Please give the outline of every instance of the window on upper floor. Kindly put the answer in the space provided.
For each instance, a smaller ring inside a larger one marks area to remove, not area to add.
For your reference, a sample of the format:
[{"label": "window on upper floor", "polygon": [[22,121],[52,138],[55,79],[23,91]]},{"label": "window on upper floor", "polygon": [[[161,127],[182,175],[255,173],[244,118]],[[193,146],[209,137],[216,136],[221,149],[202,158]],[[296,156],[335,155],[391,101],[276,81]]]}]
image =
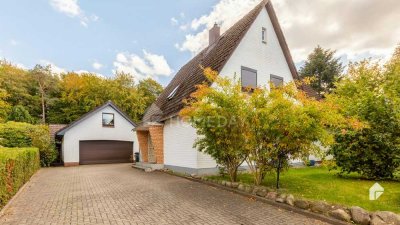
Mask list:
[{"label": "window on upper floor", "polygon": [[114,114],[112,113],[102,113],[102,123],[103,127],[114,127]]},{"label": "window on upper floor", "polygon": [[284,81],[283,77],[278,76],[274,75],[271,74],[270,77],[270,81],[273,85],[274,87],[278,87],[283,85],[284,83]]},{"label": "window on upper floor", "polygon": [[267,42],[267,31],[265,27],[262,27],[262,36],[261,34],[262,39],[262,43],[266,44]]},{"label": "window on upper floor", "polygon": [[242,66],[241,71],[241,80],[242,88],[248,88],[253,89],[257,87],[257,71],[253,69],[245,67]]}]

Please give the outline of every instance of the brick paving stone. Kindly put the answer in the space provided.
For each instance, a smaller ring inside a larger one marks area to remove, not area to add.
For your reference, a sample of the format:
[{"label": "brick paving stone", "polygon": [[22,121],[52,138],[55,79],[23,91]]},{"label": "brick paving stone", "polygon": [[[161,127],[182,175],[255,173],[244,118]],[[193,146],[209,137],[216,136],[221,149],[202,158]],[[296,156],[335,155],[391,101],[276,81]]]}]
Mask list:
[{"label": "brick paving stone", "polygon": [[0,219],[0,224],[191,224],[195,225],[204,224],[309,224],[317,225],[326,223],[260,202],[226,191],[159,172],[147,173],[131,168],[129,164],[107,164],[71,167],[43,168],[36,174],[17,197],[11,203]]}]

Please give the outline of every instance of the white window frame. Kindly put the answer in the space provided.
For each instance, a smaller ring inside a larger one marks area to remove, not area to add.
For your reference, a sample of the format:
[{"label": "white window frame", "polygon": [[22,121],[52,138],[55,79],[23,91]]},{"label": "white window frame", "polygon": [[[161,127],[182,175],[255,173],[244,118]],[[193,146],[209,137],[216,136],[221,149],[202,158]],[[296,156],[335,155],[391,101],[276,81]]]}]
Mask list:
[{"label": "white window frame", "polygon": [[262,31],[261,35],[262,43],[266,44],[267,42],[267,29],[264,27],[262,27]]}]

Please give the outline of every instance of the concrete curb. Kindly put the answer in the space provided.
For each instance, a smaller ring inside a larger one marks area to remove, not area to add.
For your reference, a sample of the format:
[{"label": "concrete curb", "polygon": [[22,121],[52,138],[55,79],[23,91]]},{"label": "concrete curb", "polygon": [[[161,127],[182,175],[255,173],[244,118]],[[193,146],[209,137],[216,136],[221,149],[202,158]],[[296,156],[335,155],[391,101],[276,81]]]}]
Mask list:
[{"label": "concrete curb", "polygon": [[186,179],[192,181],[215,187],[220,189],[238,194],[245,197],[254,199],[261,202],[266,203],[279,208],[299,214],[304,215],[310,218],[316,219],[324,222],[336,225],[348,225],[352,223],[347,223],[343,221],[338,220],[334,218],[328,217],[324,215],[315,213],[292,206],[288,205],[284,203],[280,203],[258,196],[254,195],[241,191],[237,189],[224,186],[211,182],[180,175],[168,172],[163,171],[163,173],[174,176]]},{"label": "concrete curb", "polygon": [[40,168],[36,173],[32,175],[28,181],[23,185],[22,186],[17,192],[7,203],[0,211],[0,219],[7,214],[6,213],[6,212],[10,206],[18,197],[28,185],[34,177],[42,171],[42,168]]}]

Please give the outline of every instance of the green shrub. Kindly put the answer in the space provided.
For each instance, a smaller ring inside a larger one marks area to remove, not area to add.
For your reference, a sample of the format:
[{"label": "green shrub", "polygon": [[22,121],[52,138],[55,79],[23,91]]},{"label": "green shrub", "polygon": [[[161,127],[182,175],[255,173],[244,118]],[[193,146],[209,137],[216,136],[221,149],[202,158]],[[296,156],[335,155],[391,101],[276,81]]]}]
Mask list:
[{"label": "green shrub", "polygon": [[4,206],[13,195],[18,191],[21,186],[27,182],[30,178],[40,167],[39,152],[37,148],[0,148],[0,208]]},{"label": "green shrub", "polygon": [[54,143],[49,133],[48,126],[44,125],[34,125],[26,123],[12,122],[8,122],[0,125],[0,146],[9,147],[38,147],[40,154],[40,161],[42,166],[49,166],[57,157],[57,153],[54,146]]},{"label": "green shrub", "polygon": [[336,136],[337,143],[332,146],[330,153],[335,157],[337,166],[340,170],[340,174],[348,174],[352,172],[356,172],[365,178],[370,179],[393,179],[395,174],[396,170],[400,169],[400,147],[398,144],[398,137],[388,132],[380,131],[372,129],[364,129],[360,131],[350,131],[345,134],[341,134]]},{"label": "green shrub", "polygon": [[29,124],[13,122],[6,122],[8,123],[0,124],[0,146],[9,147],[30,147],[31,145],[31,138],[27,135],[28,129],[32,129],[33,125]]},{"label": "green shrub", "polygon": [[28,110],[26,110],[23,106],[19,105],[17,105],[13,107],[10,114],[9,113],[8,120],[10,121],[21,122],[32,123],[34,120],[31,115],[30,115]]}]

